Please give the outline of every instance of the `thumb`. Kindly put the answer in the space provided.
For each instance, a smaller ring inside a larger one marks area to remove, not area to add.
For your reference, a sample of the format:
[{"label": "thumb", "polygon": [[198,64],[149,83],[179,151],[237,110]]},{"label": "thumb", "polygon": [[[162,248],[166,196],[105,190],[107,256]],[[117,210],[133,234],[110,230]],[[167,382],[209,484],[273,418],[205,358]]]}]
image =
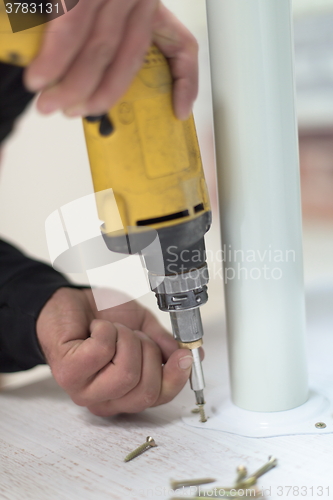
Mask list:
[{"label": "thumb", "polygon": [[158,399],[154,406],[166,403],[170,401],[179,393],[186,383],[190,375],[193,362],[193,358],[190,350],[186,349],[177,349],[169,358],[163,368],[163,374],[161,391]]}]

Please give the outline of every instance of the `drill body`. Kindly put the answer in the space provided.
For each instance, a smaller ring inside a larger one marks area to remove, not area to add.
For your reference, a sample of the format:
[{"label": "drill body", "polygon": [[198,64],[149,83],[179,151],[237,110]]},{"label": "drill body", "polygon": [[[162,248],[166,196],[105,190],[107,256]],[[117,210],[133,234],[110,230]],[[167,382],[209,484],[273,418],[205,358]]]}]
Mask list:
[{"label": "drill body", "polygon": [[[125,94],[108,114],[98,117],[87,117],[83,122],[95,191],[99,193],[97,200],[99,218],[104,222],[102,229],[105,242],[111,251],[125,253],[139,253],[143,256],[148,273],[151,289],[155,292],[159,309],[169,312],[173,333],[180,346],[191,349],[194,360],[190,382],[198,404],[204,404],[204,380],[198,348],[202,345],[203,331],[199,307],[208,300],[207,290],[208,276],[205,252],[204,235],[211,225],[211,214],[193,117],[183,122],[175,118],[172,105],[172,80],[167,61],[158,49],[152,46],[141,69]],[[159,241],[163,264],[152,251],[149,243],[157,236]]]}]

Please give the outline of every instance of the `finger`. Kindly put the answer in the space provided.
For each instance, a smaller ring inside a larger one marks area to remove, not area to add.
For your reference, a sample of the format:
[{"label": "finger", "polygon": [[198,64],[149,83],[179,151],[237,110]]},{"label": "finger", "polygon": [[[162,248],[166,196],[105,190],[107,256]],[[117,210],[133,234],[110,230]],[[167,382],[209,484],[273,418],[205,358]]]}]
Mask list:
[{"label": "finger", "polygon": [[70,66],[67,71],[63,79],[57,84],[43,92],[38,102],[38,106],[40,110],[53,108],[54,109],[65,109],[73,107],[88,99],[96,89],[102,78],[106,69],[112,61],[115,54],[122,40],[127,17],[130,11],[137,0],[113,0],[107,2],[98,12],[94,24],[93,29],[80,52]]},{"label": "finger", "polygon": [[142,361],[142,351],[141,340],[133,331],[121,324],[114,324],[117,330],[117,334],[116,352],[112,359],[106,366],[98,372],[95,376],[79,393],[72,397],[75,403],[83,406],[87,406],[97,402],[113,399],[121,398],[137,386],[141,379]]},{"label": "finger", "polygon": [[163,368],[163,373],[161,393],[154,406],[164,404],[170,401],[179,393],[186,383],[190,375],[193,361],[192,354],[186,349],[179,349],[171,355],[169,359]]},{"label": "finger", "polygon": [[183,120],[189,117],[198,92],[198,45],[196,39],[174,15],[161,3],[159,9],[155,12],[153,27],[153,41],[168,59],[174,81],[173,94],[173,100],[175,113],[178,118]]},{"label": "finger", "polygon": [[82,45],[89,35],[92,26],[98,10],[105,0],[80,0],[76,8],[62,16],[48,23],[45,33],[40,53],[27,69],[25,75],[25,83],[28,89],[32,91],[37,91],[41,90],[46,86],[60,79],[64,74],[76,56]]},{"label": "finger", "polygon": [[90,289],[83,290],[84,293],[95,316],[115,323],[126,324],[126,326],[133,330],[137,329],[141,329],[141,325],[145,314],[145,308],[126,294],[113,289],[106,289],[99,288],[97,290],[103,302],[109,304],[110,308],[99,311],[97,310],[94,295]]},{"label": "finger", "polygon": [[159,347],[161,349],[163,362],[164,363],[168,360],[172,353],[178,349],[178,343],[168,331],[159,323],[157,319],[149,310],[145,310],[145,314],[141,330],[148,335]]},{"label": "finger", "polygon": [[106,73],[101,83],[92,97],[86,103],[82,103],[77,109],[71,111],[71,116],[80,115],[86,115],[101,114],[113,106],[119,98],[123,95],[141,66],[145,55],[151,43],[151,28],[152,18],[156,8],[157,0],[149,0],[144,2],[140,2],[132,11],[128,19],[122,42],[116,55],[109,69]]},{"label": "finger", "polygon": [[162,375],[162,358],[161,353],[158,347],[151,339],[141,332],[134,332],[141,338],[142,344],[142,373],[140,382],[136,387],[121,398],[105,402],[102,404],[88,407],[90,411],[101,416],[108,416],[120,413],[134,413],[142,411],[147,408],[153,406],[159,397],[161,389]]},{"label": "finger", "polygon": [[[100,317],[109,321],[124,324],[133,330],[140,330],[149,336],[161,349],[163,358],[163,363],[165,363],[172,353],[178,349],[178,344],[174,339],[168,330],[163,327],[155,316],[150,311],[134,300],[127,300],[130,298],[124,295],[124,303],[98,313]],[[103,290],[106,295],[109,303],[115,298],[119,299],[120,293],[113,290]],[[85,290],[88,299],[92,309],[96,307],[91,291]]]},{"label": "finger", "polygon": [[53,363],[52,368],[53,374],[59,385],[70,393],[85,385],[89,379],[105,366],[109,364],[116,355],[118,332],[116,326],[109,322],[104,320],[94,320],[91,324],[91,335],[85,340],[77,340],[64,343],[61,347],[61,357]]}]

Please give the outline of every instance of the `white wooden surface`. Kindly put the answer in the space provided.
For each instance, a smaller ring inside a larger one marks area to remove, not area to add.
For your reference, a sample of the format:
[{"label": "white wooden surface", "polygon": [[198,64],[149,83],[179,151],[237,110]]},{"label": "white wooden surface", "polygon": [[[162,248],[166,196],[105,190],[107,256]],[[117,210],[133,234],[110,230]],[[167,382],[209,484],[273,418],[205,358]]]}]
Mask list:
[{"label": "white wooden surface", "polygon": [[[183,423],[180,417],[183,406],[192,405],[193,395],[188,387],[170,404],[135,415],[122,415],[110,418],[102,418],[91,415],[86,409],[75,406],[52,379],[48,378],[21,388],[8,388],[0,393],[0,500],[54,500],[161,499],[172,497],[168,479],[208,476],[216,477],[220,486],[231,485],[235,477],[235,468],[243,463],[253,472],[272,454],[279,458],[279,466],[260,479],[259,486],[267,490],[266,499],[292,498],[299,496],[305,498],[321,498],[319,486],[324,487],[322,498],[333,497],[333,481],[332,464],[333,434],[288,436],[272,438],[247,438],[222,432],[192,428]],[[310,296],[308,311],[310,363],[310,372],[333,378],[331,363],[333,339],[332,329],[333,315],[331,311],[332,291],[318,290]],[[204,314],[206,337],[206,361],[204,365],[208,391],[219,384],[222,390],[227,378],[226,350],[222,315],[210,311],[211,319]],[[123,461],[125,455],[144,440],[151,434],[159,445],[126,465]],[[293,487],[287,496],[287,486]],[[297,487],[305,487],[297,493]]]}]

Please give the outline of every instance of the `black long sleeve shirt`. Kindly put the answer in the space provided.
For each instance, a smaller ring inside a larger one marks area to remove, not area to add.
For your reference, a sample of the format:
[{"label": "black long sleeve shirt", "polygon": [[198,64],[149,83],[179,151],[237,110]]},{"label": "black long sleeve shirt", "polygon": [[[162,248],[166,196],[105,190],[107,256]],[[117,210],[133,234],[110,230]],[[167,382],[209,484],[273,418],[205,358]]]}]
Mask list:
[{"label": "black long sleeve shirt", "polygon": [[[0,372],[11,372],[29,369],[39,364],[44,364],[45,360],[39,347],[36,334],[36,322],[40,312],[44,305],[57,289],[66,286],[72,286],[65,277],[46,264],[29,258],[7,242],[0,240]],[[34,96],[25,90],[22,81],[23,69],[9,65],[0,63],[0,144],[12,130],[17,116],[22,112]]]}]

